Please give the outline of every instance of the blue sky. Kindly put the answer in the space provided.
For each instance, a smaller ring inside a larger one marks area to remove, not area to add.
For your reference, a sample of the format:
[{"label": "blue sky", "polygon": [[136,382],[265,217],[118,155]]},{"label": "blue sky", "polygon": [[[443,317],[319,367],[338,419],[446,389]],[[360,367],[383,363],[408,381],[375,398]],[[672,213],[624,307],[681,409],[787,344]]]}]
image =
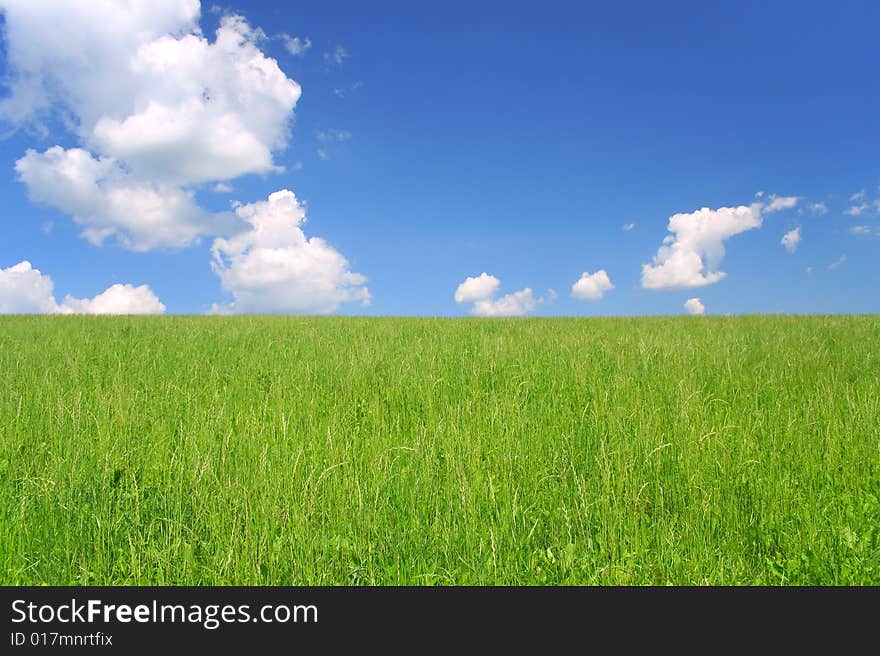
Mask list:
[{"label": "blue sky", "polygon": [[[120,2],[108,17],[75,3],[49,2],[39,11],[18,0],[0,0],[3,18],[0,190],[3,199],[0,271],[0,310],[13,311],[92,311],[162,307],[167,313],[290,312],[384,315],[631,315],[684,313],[686,300],[697,297],[707,313],[880,313],[880,86],[878,82],[880,6],[877,2],[475,3],[234,2],[220,6],[156,0],[144,24]],[[192,199],[163,213],[161,231],[132,225],[142,208],[159,201],[130,191]],[[279,68],[267,90],[258,75],[235,76],[234,67],[254,63],[252,48]],[[143,48],[159,43],[170,67],[163,76],[145,77]],[[571,291],[581,274],[603,271],[610,282],[577,299]],[[245,44],[214,57],[215,32],[223,21]],[[671,263],[655,260],[676,214],[683,215]],[[70,204],[71,166],[77,180],[96,175],[94,188]],[[226,125],[254,138],[235,151]],[[57,45],[69,28],[90,38]],[[86,239],[83,232],[100,224],[109,237]],[[780,240],[797,229],[799,238],[792,253]],[[647,287],[643,265],[662,269]],[[167,46],[190,35],[193,49]],[[528,287],[532,296],[499,301]],[[737,216],[718,213],[724,208],[743,208]],[[467,283],[485,271],[493,280]],[[286,188],[293,197],[268,196]],[[164,107],[159,121],[149,108]]]}]

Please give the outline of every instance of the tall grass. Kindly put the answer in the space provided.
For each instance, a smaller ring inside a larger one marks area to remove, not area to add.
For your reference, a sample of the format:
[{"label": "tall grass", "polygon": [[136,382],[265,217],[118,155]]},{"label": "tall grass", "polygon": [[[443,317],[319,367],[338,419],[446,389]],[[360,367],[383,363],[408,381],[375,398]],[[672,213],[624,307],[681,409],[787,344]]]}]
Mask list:
[{"label": "tall grass", "polygon": [[880,584],[880,317],[788,317],[488,320],[238,317],[6,317],[0,328],[0,584]]}]

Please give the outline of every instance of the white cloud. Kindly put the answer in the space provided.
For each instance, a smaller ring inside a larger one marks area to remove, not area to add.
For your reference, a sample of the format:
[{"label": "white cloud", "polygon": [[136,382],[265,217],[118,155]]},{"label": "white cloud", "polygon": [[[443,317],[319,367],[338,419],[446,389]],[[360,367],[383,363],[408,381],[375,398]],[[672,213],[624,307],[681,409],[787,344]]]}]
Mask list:
[{"label": "white cloud", "polygon": [[470,314],[483,317],[508,317],[523,316],[535,310],[538,305],[552,302],[557,297],[557,293],[552,289],[548,290],[547,298],[535,297],[534,292],[530,287],[508,294],[496,299],[494,297],[502,282],[496,277],[483,272],[480,276],[467,278],[457,288],[454,296],[456,303],[473,303]]},{"label": "white cloud", "polygon": [[785,233],[780,242],[789,253],[795,253],[801,240],[801,228],[798,227]]},{"label": "white cloud", "polygon": [[806,273],[811,274],[813,273],[814,269],[814,267],[812,266],[808,266],[806,269]]},{"label": "white cloud", "polygon": [[[94,2],[90,0],[0,0],[4,16],[11,95],[0,103],[0,117],[18,124],[39,124],[49,116],[60,117],[79,140],[82,148],[51,148],[41,154],[29,151],[16,166],[33,199],[74,215],[87,239],[97,244],[112,235],[126,248],[141,250],[165,246],[178,247],[192,243],[199,233],[215,234],[217,219],[197,206],[189,187],[208,182],[223,182],[248,173],[266,173],[278,170],[272,155],[288,143],[293,108],[300,96],[300,86],[281,71],[275,60],[265,56],[257,45],[265,36],[239,16],[223,16],[213,42],[203,36],[198,25],[199,0],[152,0],[148,2]],[[67,198],[66,191],[78,192],[75,202]]]},{"label": "white cloud", "polygon": [[139,48],[167,34],[191,32],[198,28],[199,0],[157,0],[150,2],[96,2],[89,0],[0,0],[0,9],[4,14],[7,65],[13,74],[10,81],[11,95],[0,104],[0,114],[15,122],[36,118],[55,104],[61,104],[81,119],[83,133],[89,133],[101,115],[124,115],[129,114],[135,88],[129,71],[131,60]]},{"label": "white cloud", "polygon": [[605,292],[614,289],[614,287],[607,273],[603,268],[592,274],[583,271],[581,278],[572,285],[571,292],[573,297],[580,300],[598,300],[602,298]]},{"label": "white cloud", "polygon": [[697,298],[690,298],[684,303],[684,307],[689,314],[694,315],[705,315],[705,307],[700,298],[696,297]]},{"label": "white cloud", "polygon": [[454,295],[454,300],[458,303],[467,303],[490,299],[500,287],[501,281],[496,277],[483,272],[477,277],[467,277],[457,288]]},{"label": "white cloud", "polygon": [[475,316],[488,317],[513,317],[522,316],[535,310],[538,304],[543,301],[534,297],[532,289],[527,288],[507,295],[495,300],[491,299],[480,300],[475,303],[472,312]]},{"label": "white cloud", "polygon": [[846,262],[848,258],[845,253],[841,257],[827,266],[827,270],[835,270],[839,268]]},{"label": "white cloud", "polygon": [[827,214],[829,210],[824,202],[818,202],[810,205],[809,208],[813,213],[822,215]]},{"label": "white cloud", "polygon": [[73,216],[75,222],[83,227],[82,236],[97,246],[112,237],[129,250],[143,251],[159,247],[179,248],[192,244],[201,235],[234,230],[237,222],[230,213],[211,214],[197,206],[192,193],[174,185],[157,183],[132,177],[117,160],[107,157],[97,158],[80,148],[65,149],[55,145],[42,154],[30,149],[14,166],[19,178],[27,185],[29,196],[35,202],[51,206]]},{"label": "white cloud", "polygon": [[105,291],[91,299],[77,299],[66,295],[62,307],[62,313],[93,314],[111,314],[115,315],[132,314],[161,314],[165,312],[166,308],[147,285],[135,286],[128,284],[114,284]]},{"label": "white cloud", "polygon": [[[11,93],[0,102],[0,119],[48,134],[44,120],[65,126],[80,147],[51,147],[42,152],[29,150],[16,163],[16,172],[34,201],[67,212],[82,229],[82,236],[97,246],[111,239],[127,249],[179,248],[198,243],[203,236],[214,237],[212,267],[233,301],[217,308],[237,312],[330,312],[346,301],[370,302],[364,277],[350,272],[344,257],[318,237],[307,239],[300,228],[304,214],[290,191],[272,193],[268,201],[238,206],[235,212],[209,212],[198,205],[196,191],[232,192],[230,181],[244,174],[264,174],[279,171],[273,155],[287,146],[300,87],[259,47],[267,36],[237,15],[224,15],[212,41],[199,28],[199,0],[132,0],[128,2],[95,2],[91,0],[0,0]],[[148,307],[143,287],[115,286],[93,299],[65,299],[60,311],[108,311],[114,307]],[[289,37],[284,45],[301,53],[312,44],[308,38]],[[348,55],[340,46],[330,56],[338,64]],[[333,130],[333,141],[345,141],[351,134]]]},{"label": "white cloud", "polygon": [[268,200],[239,206],[235,210],[238,217],[249,225],[249,229],[230,238],[217,238],[212,245],[212,268],[220,279],[222,289],[232,295],[233,301],[225,304],[214,304],[213,313],[250,313],[321,314],[333,312],[343,303],[358,301],[367,306],[371,299],[364,276],[350,271],[347,260],[325,241],[317,237],[307,238],[301,227],[305,220],[305,210],[290,190],[280,190],[269,195]]},{"label": "white cloud", "polygon": [[688,214],[676,214],[669,218],[668,229],[672,234],[667,236],[653,259],[653,264],[644,264],[642,268],[642,287],[652,289],[688,288],[714,284],[727,275],[718,269],[725,255],[724,241],[734,235],[761,226],[763,204],[756,203],[750,206],[722,207],[716,210],[704,208]]},{"label": "white cloud", "polygon": [[870,205],[867,203],[863,203],[851,206],[845,210],[844,209],[844,214],[851,216],[860,216],[870,208]]},{"label": "white cloud", "polygon": [[329,152],[324,148],[317,148],[316,153],[320,159],[327,161],[327,160],[331,159]]},{"label": "white cloud", "polygon": [[866,189],[863,189],[857,192],[856,192],[851,195],[849,200],[852,202],[857,202],[865,199],[866,195]]},{"label": "white cloud", "polygon": [[849,232],[856,235],[869,235],[873,234],[880,237],[880,229],[876,230],[872,230],[871,226],[863,225],[856,225],[849,228]]},{"label": "white cloud", "polygon": [[304,55],[307,50],[311,47],[312,43],[308,37],[293,37],[287,34],[280,34],[281,37],[287,50],[294,56],[299,56]]},{"label": "white cloud", "polygon": [[340,45],[337,45],[332,52],[327,52],[322,56],[327,64],[333,63],[337,65],[341,65],[345,59],[349,57],[349,54],[346,48]]},{"label": "white cloud", "polygon": [[772,193],[769,197],[771,202],[764,207],[764,212],[769,213],[792,208],[796,206],[800,199],[800,197],[794,196],[786,197],[778,196]]},{"label": "white cloud", "polygon": [[623,224],[622,229],[625,231],[632,231],[635,227],[635,223],[627,223]]},{"label": "white cloud", "polygon": [[23,261],[6,269],[0,269],[0,314],[21,313],[53,313],[59,311],[53,295],[53,283],[50,277],[44,275],[27,261]]},{"label": "white cloud", "polygon": [[61,304],[56,303],[53,292],[54,286],[50,277],[33,268],[29,261],[23,261],[6,269],[0,269],[0,314],[20,313],[93,314],[160,314],[165,312],[165,307],[146,284],[136,287],[126,284],[115,284],[100,294],[90,299],[78,299],[68,295]]},{"label": "white cloud", "polygon": [[55,105],[75,115],[77,136],[100,154],[124,161],[134,174],[181,184],[228,179],[244,174],[273,171],[272,149],[286,146],[292,110],[300,96],[300,87],[256,47],[261,34],[239,16],[224,16],[213,43],[202,36],[198,27],[199,2],[173,2],[98,3],[80,0],[48,0],[38,3],[27,0],[3,0],[10,64],[15,74],[11,97],[2,105],[7,118],[25,119]]},{"label": "white cloud", "polygon": [[132,78],[139,83],[141,99],[122,120],[105,114],[94,125],[89,141],[101,152],[124,160],[136,173],[181,184],[230,179],[246,173],[264,173],[275,170],[271,151],[287,145],[292,111],[301,94],[299,85],[285,76],[274,59],[266,58],[257,46],[255,33],[240,16],[223,17],[213,44],[201,36],[189,34],[181,38],[165,36],[141,46],[131,62]]}]

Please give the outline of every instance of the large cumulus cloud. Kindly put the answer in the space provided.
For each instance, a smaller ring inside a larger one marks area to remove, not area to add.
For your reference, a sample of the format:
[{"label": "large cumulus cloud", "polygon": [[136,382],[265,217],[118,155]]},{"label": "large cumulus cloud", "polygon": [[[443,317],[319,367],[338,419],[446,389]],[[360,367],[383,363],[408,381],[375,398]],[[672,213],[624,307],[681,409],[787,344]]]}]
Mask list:
[{"label": "large cumulus cloud", "polygon": [[262,34],[239,16],[223,16],[212,42],[202,34],[198,23],[200,7],[197,1],[0,0],[4,12],[11,94],[0,105],[0,117],[12,122],[37,124],[62,120],[81,144],[76,148],[52,147],[42,152],[30,149],[15,165],[33,200],[71,214],[83,228],[82,235],[96,245],[111,237],[124,247],[134,250],[189,246],[200,235],[228,232],[233,226],[230,213],[209,213],[194,203],[193,186],[277,169],[272,153],[287,146],[293,109],[301,95],[300,87],[258,48]]}]

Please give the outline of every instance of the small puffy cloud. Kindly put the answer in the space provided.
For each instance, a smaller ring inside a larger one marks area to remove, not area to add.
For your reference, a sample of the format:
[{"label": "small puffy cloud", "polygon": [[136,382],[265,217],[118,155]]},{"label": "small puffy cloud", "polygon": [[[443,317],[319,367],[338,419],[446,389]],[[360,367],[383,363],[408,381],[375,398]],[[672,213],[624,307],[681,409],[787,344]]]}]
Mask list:
[{"label": "small puffy cloud", "polygon": [[851,195],[849,200],[852,202],[856,202],[864,200],[866,196],[866,189],[859,190],[861,191],[856,192]]},{"label": "small puffy cloud", "polygon": [[501,285],[501,281],[495,277],[484,272],[476,277],[467,277],[457,288],[454,295],[454,300],[458,303],[466,303],[475,302],[488,299],[492,297]]},{"label": "small puffy cloud", "polygon": [[290,190],[280,190],[269,195],[268,200],[237,206],[235,213],[250,228],[230,238],[217,238],[212,245],[212,269],[220,280],[222,289],[233,297],[231,302],[212,306],[212,313],[326,314],[337,310],[342,303],[359,302],[364,306],[369,304],[371,298],[364,276],[350,271],[347,260],[331,246],[318,237],[307,238],[301,227],[305,220],[305,210]]},{"label": "small puffy cloud", "polygon": [[317,148],[316,153],[320,159],[327,161],[327,160],[331,159],[329,152],[324,148]]},{"label": "small puffy cloud", "polygon": [[625,231],[632,231],[635,227],[635,223],[627,223],[623,224],[622,229]]},{"label": "small puffy cloud", "polygon": [[100,294],[90,299],[78,299],[68,295],[61,304],[56,302],[53,292],[54,286],[51,278],[32,266],[29,261],[23,261],[6,269],[0,269],[0,314],[16,313],[21,314],[163,314],[166,308],[147,285],[135,286],[124,284],[115,284]]},{"label": "small puffy cloud", "polygon": [[221,182],[216,184],[212,187],[212,191],[219,193],[230,193],[234,191],[234,189],[231,184]]},{"label": "small puffy cloud", "polygon": [[280,35],[284,43],[286,49],[294,56],[302,56],[311,47],[312,43],[308,37],[296,37],[285,34]]},{"label": "small puffy cloud", "polygon": [[801,240],[801,228],[799,227],[785,233],[780,242],[789,253],[795,253]]},{"label": "small puffy cloud", "polygon": [[689,314],[694,315],[705,315],[705,307],[700,298],[698,297],[688,299],[684,304],[684,307]]},{"label": "small puffy cloud", "polygon": [[494,300],[490,299],[480,300],[475,303],[472,312],[475,316],[488,317],[515,317],[522,316],[535,310],[537,306],[542,300],[534,297],[533,291],[529,288],[506,295]]},{"label": "small puffy cloud", "polygon": [[848,258],[845,253],[841,257],[827,266],[827,270],[835,270],[839,268],[846,262]]},{"label": "small puffy cloud", "polygon": [[579,300],[598,300],[602,298],[605,292],[614,289],[614,287],[607,273],[603,268],[593,273],[583,272],[581,278],[572,285],[571,292],[573,297]]},{"label": "small puffy cloud", "polygon": [[473,303],[470,314],[483,317],[512,317],[523,316],[535,310],[538,305],[551,302],[558,296],[554,290],[548,290],[547,298],[538,298],[530,287],[494,299],[494,297],[501,284],[501,280],[484,272],[479,276],[466,278],[457,288],[454,296],[456,303]]},{"label": "small puffy cloud", "polygon": [[809,208],[812,213],[822,215],[827,214],[829,210],[824,202],[818,202],[810,204]]},{"label": "small puffy cloud", "polygon": [[53,295],[53,283],[50,277],[42,274],[39,269],[34,269],[29,261],[24,261],[5,269],[0,269],[0,314],[10,314],[53,313],[59,311]]},{"label": "small puffy cloud", "polygon": [[725,255],[724,241],[732,236],[761,226],[763,203],[756,203],[750,206],[722,207],[716,210],[704,208],[691,213],[676,214],[669,218],[668,229],[671,234],[665,238],[662,245],[653,259],[653,264],[644,264],[642,268],[642,287],[650,289],[665,289],[698,287],[716,283],[727,274],[718,269]]},{"label": "small puffy cloud", "polygon": [[814,267],[812,266],[808,266],[806,269],[806,273],[808,274],[812,274],[814,270]]},{"label": "small puffy cloud", "polygon": [[326,63],[331,64],[341,65],[345,59],[349,57],[349,54],[346,48],[338,44],[333,50],[334,51],[324,53],[323,57]]},{"label": "small puffy cloud", "polygon": [[856,205],[853,205],[848,208],[844,210],[844,214],[851,216],[859,216],[866,212],[866,211],[870,209],[870,205],[867,202]]},{"label": "small puffy cloud", "polygon": [[133,286],[129,284],[114,284],[105,291],[91,299],[77,299],[70,296],[66,296],[61,306],[62,313],[127,315],[130,314],[163,314],[166,308],[147,285]]},{"label": "small puffy cloud", "polygon": [[764,208],[764,212],[768,213],[790,209],[796,206],[800,199],[800,197],[794,196],[786,197],[778,196],[772,193],[769,197],[770,201]]}]

